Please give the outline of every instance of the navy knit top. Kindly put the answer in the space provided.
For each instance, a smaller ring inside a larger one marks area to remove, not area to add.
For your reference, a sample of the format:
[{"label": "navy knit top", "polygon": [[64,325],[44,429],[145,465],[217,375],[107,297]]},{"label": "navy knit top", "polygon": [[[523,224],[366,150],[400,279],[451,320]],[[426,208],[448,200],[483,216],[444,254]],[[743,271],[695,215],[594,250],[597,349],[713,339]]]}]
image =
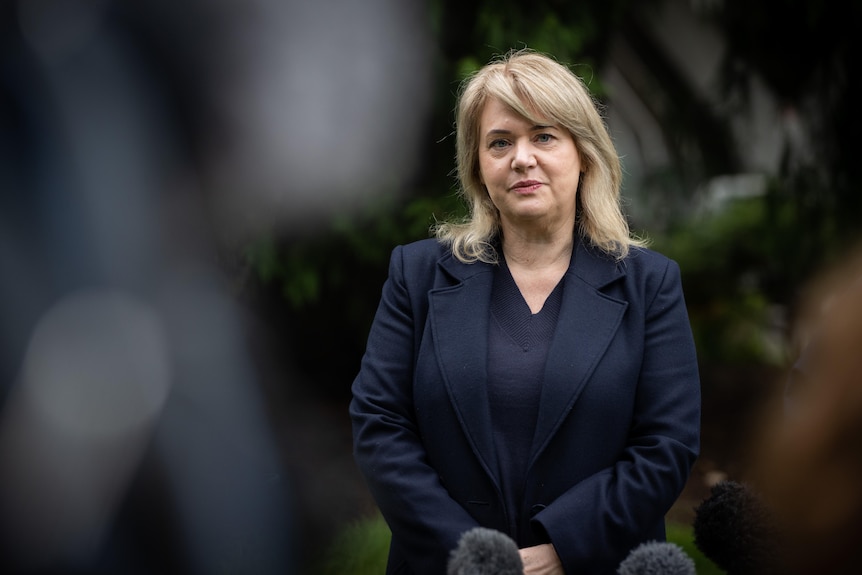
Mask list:
[{"label": "navy knit top", "polygon": [[[504,260],[495,270],[491,304],[491,319],[489,323],[488,390],[496,452],[503,482],[501,486],[512,528],[521,524],[519,514],[524,512],[522,503],[529,453],[535,430],[547,355],[558,318],[562,298],[563,280],[558,283],[538,313],[533,314],[518,288]],[[524,539],[522,533],[510,533],[516,541]]]}]

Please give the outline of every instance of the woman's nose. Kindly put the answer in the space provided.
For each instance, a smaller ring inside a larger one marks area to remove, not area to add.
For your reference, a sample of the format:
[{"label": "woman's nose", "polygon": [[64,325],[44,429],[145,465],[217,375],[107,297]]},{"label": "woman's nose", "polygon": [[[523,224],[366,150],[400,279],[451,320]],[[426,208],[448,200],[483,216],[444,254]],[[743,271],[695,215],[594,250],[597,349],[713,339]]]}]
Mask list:
[{"label": "woman's nose", "polygon": [[514,149],[514,155],[512,161],[512,169],[517,170],[525,169],[535,165],[535,157],[532,148],[529,144],[517,144]]}]

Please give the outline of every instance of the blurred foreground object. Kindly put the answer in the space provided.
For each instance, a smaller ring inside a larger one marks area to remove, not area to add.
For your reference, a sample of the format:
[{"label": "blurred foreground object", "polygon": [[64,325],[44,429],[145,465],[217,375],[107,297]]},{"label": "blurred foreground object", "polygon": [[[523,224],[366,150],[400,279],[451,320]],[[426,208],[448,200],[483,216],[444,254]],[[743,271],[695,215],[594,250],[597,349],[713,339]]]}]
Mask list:
[{"label": "blurred foreground object", "polygon": [[494,529],[480,527],[476,527],[467,531],[460,537],[457,547],[451,552],[447,567],[447,575],[523,575],[524,567],[517,545],[508,535]]},{"label": "blurred foreground object", "polygon": [[106,534],[108,520],[121,499],[131,476],[140,462],[168,394],[170,377],[167,344],[155,313],[123,295],[91,293],[71,296],[44,315],[31,341],[18,386],[0,422],[0,475],[3,536],[15,556],[39,558],[39,562],[64,564],[95,553]]},{"label": "blurred foreground object", "polygon": [[295,498],[281,444],[289,440],[274,433],[284,406],[269,403],[262,380],[291,384],[282,374],[264,373],[249,345],[248,323],[219,264],[239,239],[271,233],[273,229],[307,230],[337,210],[346,211],[379,194],[395,191],[408,175],[427,106],[427,44],[422,3],[375,0],[368,2],[184,1],[24,0],[0,5],[0,386],[0,570],[4,573],[289,573],[296,566],[302,535],[295,523]]},{"label": "blurred foreground object", "polygon": [[617,575],[696,575],[696,570],[694,562],[679,545],[665,541],[651,541],[637,545],[620,564],[617,571]]},{"label": "blurred foreground object", "polygon": [[755,438],[745,484],[729,481],[718,482],[707,499],[696,509],[695,544],[729,575],[766,574],[797,575],[858,573],[858,551],[862,542],[862,402],[862,253],[857,248],[811,283],[804,296],[796,328],[802,351],[793,368],[789,387],[779,386],[775,403],[769,405]]},{"label": "blurred foreground object", "polygon": [[862,273],[862,252],[857,248],[812,282],[800,313],[799,329],[804,331],[801,356],[794,369],[795,375],[785,400],[785,409],[774,414],[775,419],[769,421],[753,462],[752,478],[776,514],[785,547],[790,553],[788,561],[800,573],[814,572],[825,573],[858,571],[858,551],[862,542],[862,424]]},{"label": "blurred foreground object", "polygon": [[696,546],[701,552],[729,575],[765,575],[781,573],[776,567],[777,553],[775,548],[776,542],[770,513],[758,494],[749,485],[731,480],[721,480],[713,486],[709,496],[696,508],[693,529]]}]

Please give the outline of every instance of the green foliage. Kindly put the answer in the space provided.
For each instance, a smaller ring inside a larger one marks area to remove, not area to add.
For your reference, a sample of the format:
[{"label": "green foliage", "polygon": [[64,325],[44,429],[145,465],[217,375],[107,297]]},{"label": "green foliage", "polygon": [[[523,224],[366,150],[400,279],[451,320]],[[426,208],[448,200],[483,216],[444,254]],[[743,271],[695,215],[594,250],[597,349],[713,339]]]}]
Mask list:
[{"label": "green foliage", "polygon": [[308,302],[316,300],[319,294],[321,278],[317,270],[310,266],[306,266],[302,253],[302,247],[297,245],[280,246],[270,237],[264,237],[246,248],[246,258],[251,267],[256,270],[259,280],[264,283],[276,283],[280,284],[283,297],[294,307],[299,307]]},{"label": "green foliage", "polygon": [[770,231],[785,225],[771,216],[766,196],[732,200],[717,210],[688,220],[654,240],[653,247],[677,261],[681,268],[691,323],[698,349],[703,360],[742,364],[777,364],[785,360],[784,351],[776,331],[773,305],[777,296],[769,290],[775,275],[781,272],[775,265],[779,248],[770,240],[776,236]]},{"label": "green foliage", "polygon": [[391,532],[381,515],[377,515],[351,523],[342,530],[328,549],[325,557],[311,575],[379,575],[385,571],[391,537]]},{"label": "green foliage", "polygon": [[697,575],[724,575],[725,572],[717,566],[699,551],[695,544],[692,530],[690,526],[669,522],[666,525],[667,540],[680,546],[687,555],[694,560]]},{"label": "green foliage", "polygon": [[[282,295],[292,309],[299,310],[320,303],[325,296],[356,287],[357,274],[363,269],[380,269],[387,263],[389,253],[395,245],[428,237],[435,220],[462,217],[466,209],[453,193],[446,195],[414,197],[400,202],[391,197],[367,204],[363,212],[337,215],[314,236],[300,239],[263,237],[246,247],[246,260],[263,284],[279,286]],[[378,283],[373,286],[374,291],[380,290]]]},{"label": "green foliage", "polygon": [[527,47],[543,52],[555,55],[558,59],[565,60],[581,54],[587,30],[576,21],[571,21],[565,24],[561,22],[560,15],[547,5],[536,7],[520,3],[510,6],[510,10],[484,10],[480,13],[478,25],[479,34],[486,38],[488,46],[493,48],[498,55],[509,50]]},{"label": "green foliage", "polygon": [[263,237],[246,247],[245,260],[251,272],[243,287],[246,293],[253,294],[265,301],[268,325],[277,330],[284,349],[289,351],[293,365],[315,383],[312,390],[331,402],[349,399],[350,383],[355,375],[386,276],[389,256],[395,245],[429,237],[431,227],[437,219],[462,216],[463,208],[454,193],[407,198],[391,196],[369,204],[363,212],[334,217],[313,236],[293,237]]},{"label": "green foliage", "polygon": [[[384,572],[391,538],[391,532],[380,514],[372,516],[347,525],[326,551],[326,557],[311,575],[340,575],[348,573],[352,575],[378,575]],[[699,551],[694,543],[693,534],[690,526],[668,522],[666,528],[668,541],[677,544],[693,559],[698,575],[724,575],[722,571]]]}]

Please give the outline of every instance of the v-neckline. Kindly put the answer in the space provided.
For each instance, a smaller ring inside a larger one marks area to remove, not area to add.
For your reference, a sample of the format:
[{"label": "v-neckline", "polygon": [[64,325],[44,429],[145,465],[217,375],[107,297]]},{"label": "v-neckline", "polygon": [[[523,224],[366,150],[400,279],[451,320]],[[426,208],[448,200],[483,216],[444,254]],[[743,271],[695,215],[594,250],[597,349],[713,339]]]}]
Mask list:
[{"label": "v-neckline", "polygon": [[494,293],[492,297],[491,310],[492,315],[506,334],[523,349],[530,349],[534,344],[536,337],[544,337],[553,327],[556,322],[562,297],[561,293],[565,275],[560,280],[546,299],[542,308],[534,314],[518,287],[505,262],[501,262],[494,280]]}]

